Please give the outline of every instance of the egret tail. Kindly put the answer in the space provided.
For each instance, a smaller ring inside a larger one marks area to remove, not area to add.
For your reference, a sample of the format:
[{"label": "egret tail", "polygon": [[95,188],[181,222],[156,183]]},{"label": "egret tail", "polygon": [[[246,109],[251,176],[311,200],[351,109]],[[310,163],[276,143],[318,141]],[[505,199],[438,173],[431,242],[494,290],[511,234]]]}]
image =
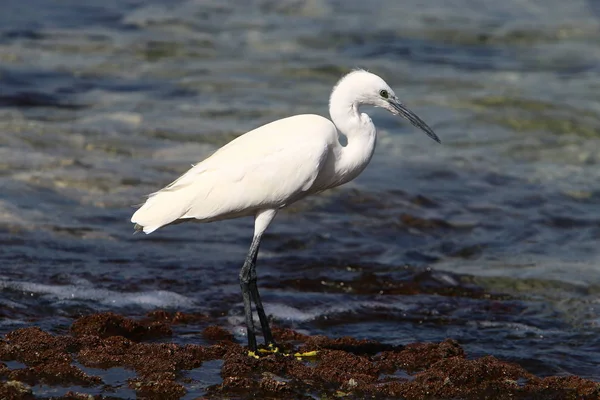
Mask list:
[{"label": "egret tail", "polygon": [[151,195],[141,208],[136,211],[131,218],[131,222],[137,224],[133,229],[149,234],[163,226],[167,225],[182,217],[188,212],[193,201],[194,197],[190,195],[184,195],[183,190],[175,192],[165,191],[160,191]]}]

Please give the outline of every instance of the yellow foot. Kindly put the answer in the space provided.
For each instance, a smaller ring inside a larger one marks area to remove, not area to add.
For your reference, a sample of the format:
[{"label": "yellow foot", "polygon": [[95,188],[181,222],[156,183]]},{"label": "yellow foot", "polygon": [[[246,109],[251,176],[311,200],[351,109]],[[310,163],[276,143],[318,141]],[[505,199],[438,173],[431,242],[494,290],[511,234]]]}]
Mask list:
[{"label": "yellow foot", "polygon": [[248,355],[257,359],[259,358],[259,354],[261,355],[276,354],[281,354],[287,357],[291,357],[292,356],[301,361],[304,358],[312,358],[317,357],[318,351],[314,351],[304,352],[303,353],[297,352],[293,354],[289,353],[280,352],[279,348],[272,344],[268,344],[268,348],[261,348],[256,351],[258,352],[250,351],[249,350]]},{"label": "yellow foot", "polygon": [[306,357],[308,358],[317,356],[318,351],[314,350],[316,351],[312,351],[301,353],[298,352],[294,354],[294,357],[299,358]]},{"label": "yellow foot", "polygon": [[268,349],[258,349],[259,352],[265,354],[272,354],[279,353],[279,348],[274,345],[272,343],[268,344]]}]

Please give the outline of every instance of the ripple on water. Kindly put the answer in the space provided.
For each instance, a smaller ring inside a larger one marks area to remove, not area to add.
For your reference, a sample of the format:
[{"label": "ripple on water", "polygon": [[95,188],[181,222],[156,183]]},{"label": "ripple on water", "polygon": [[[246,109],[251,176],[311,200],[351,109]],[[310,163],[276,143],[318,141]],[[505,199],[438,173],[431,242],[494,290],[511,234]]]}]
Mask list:
[{"label": "ripple on water", "polygon": [[[241,133],[274,119],[307,112],[325,115],[330,86],[353,67],[365,67],[386,77],[400,97],[441,135],[444,145],[437,146],[392,116],[368,109],[379,129],[379,146],[371,164],[356,182],[295,204],[281,213],[264,238],[258,273],[267,309],[275,323],[329,336],[353,335],[397,343],[458,338],[471,354],[491,354],[519,362],[538,374],[569,373],[598,376],[598,241],[600,237],[598,109],[598,18],[589,4],[549,0],[544,2],[455,0],[442,2],[348,1],[343,4],[319,0],[303,2],[174,1],[168,5],[155,1],[53,3],[35,0],[25,8],[10,0],[0,14],[0,250],[2,332],[34,322],[50,330],[63,330],[77,314],[109,310],[140,316],[156,308],[208,312],[241,337],[243,323],[237,274],[252,235],[251,220],[240,220],[208,225],[184,224],[168,227],[150,236],[133,235],[129,221],[133,205]],[[174,340],[192,343],[196,327],[176,332]]]}]

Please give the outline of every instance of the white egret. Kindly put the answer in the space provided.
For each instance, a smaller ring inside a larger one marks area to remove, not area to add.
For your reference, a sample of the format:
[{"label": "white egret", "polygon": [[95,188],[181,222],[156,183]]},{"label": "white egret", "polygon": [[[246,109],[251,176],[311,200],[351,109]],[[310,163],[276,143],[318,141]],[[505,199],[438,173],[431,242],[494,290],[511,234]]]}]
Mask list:
[{"label": "white egret", "polygon": [[[318,115],[297,115],[272,122],[241,135],[192,168],[166,187],[150,195],[146,201],[131,217],[136,229],[148,234],[163,226],[182,220],[193,220],[207,222],[254,215],[254,236],[239,275],[242,293],[249,350],[254,351],[258,348],[252,314],[252,301],[258,314],[266,345],[275,345],[257,286],[256,261],[262,235],[279,210],[305,197],[343,184],[357,177],[365,168],[373,155],[376,143],[376,128],[368,115],[359,111],[362,104],[385,108],[393,114],[403,117],[439,143],[439,138],[428,125],[401,103],[391,88],[378,76],[363,70],[356,70],[341,78],[331,93],[329,104],[330,120]],[[340,143],[339,136],[344,134],[347,142],[345,146]]]}]

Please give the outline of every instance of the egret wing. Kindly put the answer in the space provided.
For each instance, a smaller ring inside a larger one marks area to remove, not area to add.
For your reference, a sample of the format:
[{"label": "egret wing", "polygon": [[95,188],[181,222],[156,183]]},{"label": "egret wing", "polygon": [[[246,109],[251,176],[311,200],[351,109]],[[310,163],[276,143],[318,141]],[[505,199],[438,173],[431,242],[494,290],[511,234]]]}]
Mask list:
[{"label": "egret wing", "polygon": [[276,148],[262,159],[249,163],[244,162],[217,169],[208,169],[203,173],[204,177],[194,185],[203,184],[205,189],[201,195],[196,197],[189,210],[182,218],[210,219],[240,215],[246,212],[252,214],[259,209],[280,208],[302,197],[309,191],[326,161],[329,151],[328,143],[310,143],[306,141]]},{"label": "egret wing", "polygon": [[[210,157],[198,164],[165,188],[151,195],[147,201],[132,217],[132,222],[142,225],[144,232],[149,233],[180,218],[193,218],[203,221],[210,221],[252,214],[260,209],[282,207],[304,196],[311,188],[329,156],[331,145],[337,132],[331,122],[319,116],[296,116],[269,124],[243,135],[221,148]],[[309,132],[301,128],[309,123],[313,128]]]}]

